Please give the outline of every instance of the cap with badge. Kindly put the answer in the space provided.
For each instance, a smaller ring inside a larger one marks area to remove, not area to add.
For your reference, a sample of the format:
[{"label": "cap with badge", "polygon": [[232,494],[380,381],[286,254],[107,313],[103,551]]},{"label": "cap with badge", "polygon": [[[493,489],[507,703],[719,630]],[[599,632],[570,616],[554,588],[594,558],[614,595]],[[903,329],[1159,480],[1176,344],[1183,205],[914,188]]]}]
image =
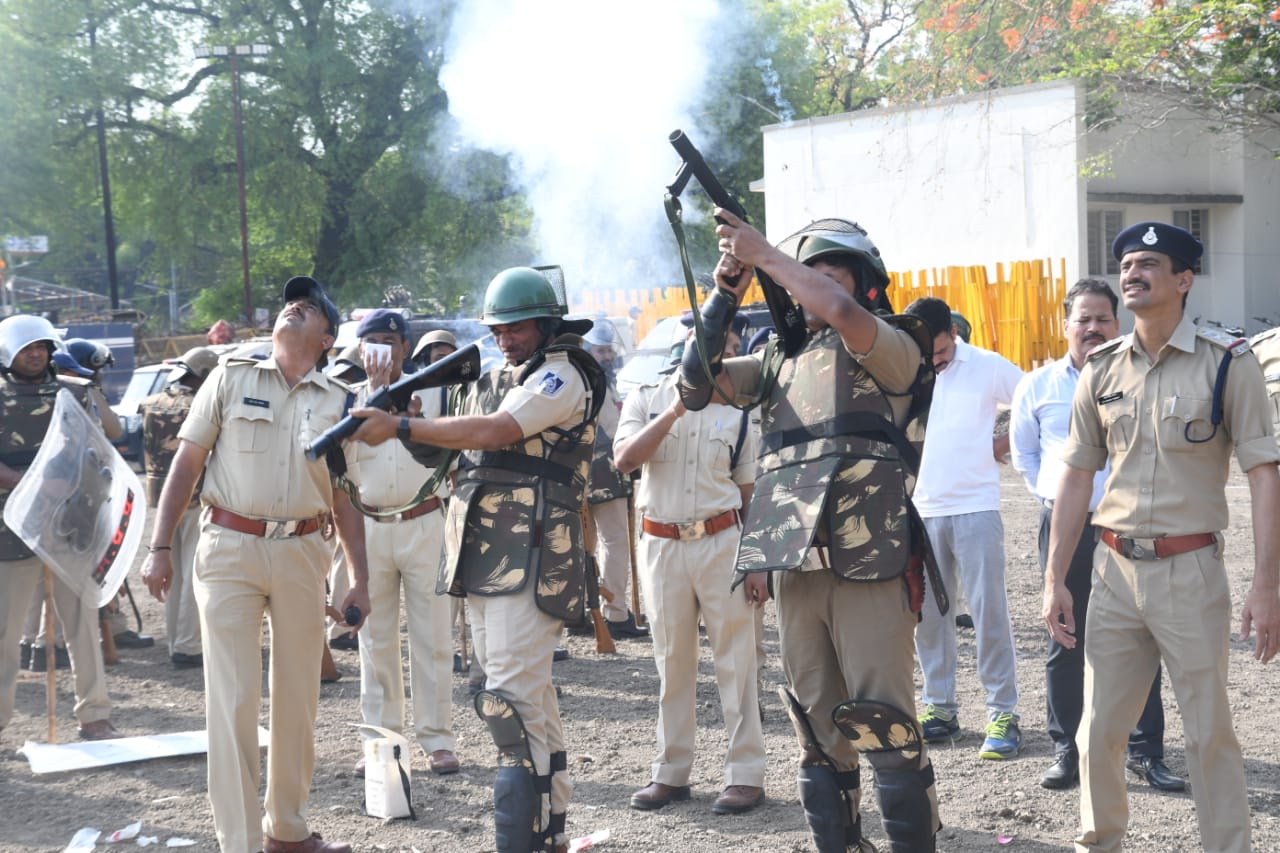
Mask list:
[{"label": "cap with badge", "polygon": [[357,327],[356,337],[362,339],[369,335],[387,333],[396,334],[403,340],[407,335],[407,323],[403,315],[394,310],[385,308],[378,308],[367,313],[361,320]]},{"label": "cap with badge", "polygon": [[1125,229],[1118,234],[1112,244],[1112,254],[1117,261],[1121,260],[1126,253],[1140,251],[1150,251],[1165,254],[1189,267],[1194,265],[1200,258],[1203,253],[1203,244],[1189,232],[1179,227],[1159,222],[1148,221],[1135,224]]},{"label": "cap with badge", "polygon": [[206,347],[196,347],[187,351],[177,360],[167,378],[168,383],[176,382],[191,374],[198,380],[203,381],[218,362],[218,356],[214,351]]},{"label": "cap with badge", "polygon": [[340,322],[340,317],[336,307],[328,298],[319,282],[308,276],[295,276],[286,281],[283,290],[283,300],[285,304],[295,301],[308,300],[315,302],[325,314],[328,321],[328,333],[335,336]]}]

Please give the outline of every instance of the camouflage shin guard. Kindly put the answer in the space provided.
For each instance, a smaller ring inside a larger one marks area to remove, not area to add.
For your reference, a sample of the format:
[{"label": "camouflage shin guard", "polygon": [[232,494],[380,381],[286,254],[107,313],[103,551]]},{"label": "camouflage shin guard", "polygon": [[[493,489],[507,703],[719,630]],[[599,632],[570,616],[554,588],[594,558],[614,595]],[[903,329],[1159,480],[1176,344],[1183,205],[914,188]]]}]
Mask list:
[{"label": "camouflage shin guard", "polygon": [[888,704],[871,701],[849,700],[837,706],[831,714],[836,727],[861,752],[870,755],[874,766],[883,824],[891,853],[932,853],[936,850],[935,835],[940,824],[937,814],[933,767],[926,759],[922,768],[923,747],[919,725],[914,716]]},{"label": "camouflage shin guard", "polygon": [[498,853],[533,853],[545,849],[545,838],[541,824],[543,800],[549,796],[550,777],[539,777],[533,762],[523,721],[514,706],[502,695],[488,690],[481,690],[476,694],[474,703],[477,713],[488,728],[498,750],[498,770],[494,785],[495,835]]},{"label": "camouflage shin guard", "polygon": [[818,853],[843,853],[847,850],[875,850],[861,838],[860,795],[859,769],[855,767],[847,771],[839,771],[834,762],[821,748],[808,718],[798,700],[783,686],[778,691],[790,718],[802,748],[807,756],[817,756],[819,763],[802,763],[797,776],[799,797],[811,835]]}]

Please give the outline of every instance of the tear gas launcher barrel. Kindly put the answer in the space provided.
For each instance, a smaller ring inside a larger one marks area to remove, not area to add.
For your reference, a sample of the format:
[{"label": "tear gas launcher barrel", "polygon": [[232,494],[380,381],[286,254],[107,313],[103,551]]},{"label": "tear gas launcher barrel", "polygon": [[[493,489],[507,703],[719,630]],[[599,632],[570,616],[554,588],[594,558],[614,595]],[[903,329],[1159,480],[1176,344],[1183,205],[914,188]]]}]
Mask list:
[{"label": "tear gas launcher barrel", "polygon": [[[403,411],[407,409],[413,394],[418,391],[474,381],[481,373],[481,363],[478,340],[462,348],[419,371],[407,375],[373,394],[364,402],[365,406],[389,411],[393,409]],[[314,460],[323,456],[332,448],[355,433],[364,419],[349,414],[308,445],[305,451],[308,459]]]},{"label": "tear gas launcher barrel", "polygon": [[[672,198],[678,198],[691,178],[695,178],[706,194],[716,206],[726,209],[744,221],[748,220],[745,209],[721,183],[706,162],[702,154],[682,130],[677,129],[669,135],[669,142],[680,156],[682,161],[674,179],[667,189]],[[802,348],[807,337],[807,328],[803,313],[786,291],[761,270],[756,273],[774,324],[782,340],[785,353],[790,357]]]}]

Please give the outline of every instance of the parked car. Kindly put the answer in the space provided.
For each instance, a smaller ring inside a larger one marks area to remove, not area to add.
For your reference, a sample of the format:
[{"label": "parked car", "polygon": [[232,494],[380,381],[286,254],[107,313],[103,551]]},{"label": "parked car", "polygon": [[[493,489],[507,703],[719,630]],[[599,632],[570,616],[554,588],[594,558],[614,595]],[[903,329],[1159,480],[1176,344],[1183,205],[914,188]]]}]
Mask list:
[{"label": "parked car", "polygon": [[122,435],[115,443],[116,450],[127,460],[141,461],[142,441],[142,425],[139,405],[143,399],[163,389],[174,366],[169,361],[135,368],[119,402],[110,406],[121,421],[124,431]]}]

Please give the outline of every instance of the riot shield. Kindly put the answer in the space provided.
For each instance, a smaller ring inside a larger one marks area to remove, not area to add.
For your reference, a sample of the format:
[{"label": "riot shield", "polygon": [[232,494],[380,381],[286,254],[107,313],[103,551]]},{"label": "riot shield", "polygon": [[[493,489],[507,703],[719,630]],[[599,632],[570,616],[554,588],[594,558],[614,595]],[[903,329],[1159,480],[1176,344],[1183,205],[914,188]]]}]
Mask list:
[{"label": "riot shield", "polygon": [[99,608],[112,600],[132,564],[144,533],[146,510],[140,479],[118,454],[90,414],[64,389],[57,396],[52,421],[36,458],[8,499],[3,521],[70,587],[94,598]]}]

